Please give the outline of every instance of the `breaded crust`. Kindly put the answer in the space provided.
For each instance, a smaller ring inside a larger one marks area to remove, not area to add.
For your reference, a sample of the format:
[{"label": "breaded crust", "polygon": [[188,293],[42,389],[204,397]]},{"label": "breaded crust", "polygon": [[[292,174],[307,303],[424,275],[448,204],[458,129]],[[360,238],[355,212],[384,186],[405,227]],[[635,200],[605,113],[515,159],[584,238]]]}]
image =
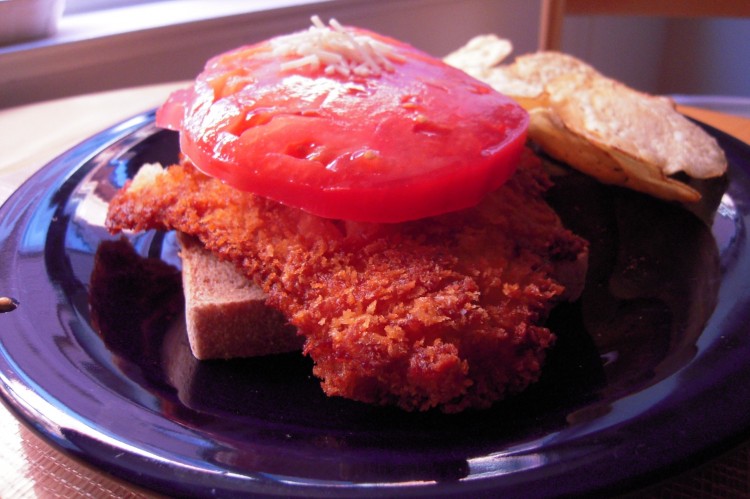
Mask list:
[{"label": "breaded crust", "polygon": [[149,184],[121,190],[111,202],[107,223],[110,230],[176,229],[195,236],[212,252],[236,264],[268,294],[268,305],[281,311],[306,339],[304,350],[315,362],[314,372],[326,393],[376,404],[394,404],[407,410],[424,410],[436,407],[448,412],[487,407],[495,401],[523,389],[538,378],[546,352],[555,338],[543,324],[548,312],[564,293],[564,287],[555,276],[557,265],[580,261],[588,244],[563,228],[557,216],[541,197],[550,184],[536,157],[528,153],[514,178],[475,208],[432,218],[397,224],[357,224],[319,218],[248,193],[240,192],[202,174],[189,164],[172,166]]}]

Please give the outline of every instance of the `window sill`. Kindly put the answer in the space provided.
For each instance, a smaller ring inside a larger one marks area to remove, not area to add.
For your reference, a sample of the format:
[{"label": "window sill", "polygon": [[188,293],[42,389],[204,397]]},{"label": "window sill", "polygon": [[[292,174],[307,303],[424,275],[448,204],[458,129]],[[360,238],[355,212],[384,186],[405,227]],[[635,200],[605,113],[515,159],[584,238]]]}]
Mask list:
[{"label": "window sill", "polygon": [[0,109],[43,100],[140,85],[193,79],[208,58],[229,49],[309,26],[309,17],[316,13],[323,19],[334,17],[343,23],[362,26],[405,41],[437,56],[448,53],[479,33],[498,32],[513,40],[519,54],[535,47],[539,2],[523,2],[522,7],[514,0],[391,0],[383,3],[364,0],[162,0],[99,11],[77,13],[63,16],[57,34],[50,38],[0,48]]},{"label": "window sill", "polygon": [[214,53],[239,43],[250,43],[284,30],[304,29],[312,13],[328,11],[334,4],[338,7],[354,7],[365,2],[361,0],[216,0],[209,2],[190,0],[170,0],[81,13],[65,14],[60,21],[57,32],[50,37],[0,47],[0,108],[34,101],[40,98],[52,98],[137,84],[158,82],[192,77],[200,68],[198,60],[204,60]]},{"label": "window sill", "polygon": [[0,47],[0,56],[17,53],[22,53],[51,47],[89,42],[102,39],[127,35],[134,33],[219,20],[235,16],[251,17],[294,8],[303,8],[312,4],[330,4],[338,0],[215,0],[209,3],[193,0],[165,0],[80,13],[66,14],[62,17],[56,34],[45,39],[35,40]]}]

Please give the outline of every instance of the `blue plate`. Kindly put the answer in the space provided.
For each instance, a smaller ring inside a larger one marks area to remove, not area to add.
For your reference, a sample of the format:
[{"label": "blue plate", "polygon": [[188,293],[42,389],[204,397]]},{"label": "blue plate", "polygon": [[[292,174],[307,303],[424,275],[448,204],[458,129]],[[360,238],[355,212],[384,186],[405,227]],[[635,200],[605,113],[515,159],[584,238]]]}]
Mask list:
[{"label": "blue plate", "polygon": [[[592,241],[592,272],[582,301],[555,309],[548,323],[559,337],[537,386],[488,410],[452,415],[430,412],[413,414],[324,396],[312,375],[310,361],[297,354],[247,360],[196,362],[186,346],[175,240],[171,233],[149,232],[115,239],[102,227],[109,198],[144,162],[174,162],[178,148],[175,134],[156,129],[150,112],[100,133],[54,160],[19,189],[0,210],[0,295],[12,297],[19,307],[0,316],[0,389],[5,402],[21,420],[61,450],[128,480],[167,494],[232,497],[243,494],[330,497],[498,495],[532,497],[632,490],[695,464],[750,437],[750,286],[750,255],[746,228],[750,206],[750,147],[716,130],[709,129],[728,153],[731,180],[710,228],[684,210],[615,189],[562,179],[550,196],[574,228]],[[591,219],[573,215],[594,212]]]}]

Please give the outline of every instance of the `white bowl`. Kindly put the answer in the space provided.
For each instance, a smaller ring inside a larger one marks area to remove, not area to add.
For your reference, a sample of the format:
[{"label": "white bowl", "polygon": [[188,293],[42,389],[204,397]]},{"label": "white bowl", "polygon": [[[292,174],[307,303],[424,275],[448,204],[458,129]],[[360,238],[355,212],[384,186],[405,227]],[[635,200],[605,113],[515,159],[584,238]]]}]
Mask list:
[{"label": "white bowl", "polygon": [[0,45],[2,45],[49,36],[54,34],[57,30],[58,21],[64,9],[65,0],[0,0]]}]

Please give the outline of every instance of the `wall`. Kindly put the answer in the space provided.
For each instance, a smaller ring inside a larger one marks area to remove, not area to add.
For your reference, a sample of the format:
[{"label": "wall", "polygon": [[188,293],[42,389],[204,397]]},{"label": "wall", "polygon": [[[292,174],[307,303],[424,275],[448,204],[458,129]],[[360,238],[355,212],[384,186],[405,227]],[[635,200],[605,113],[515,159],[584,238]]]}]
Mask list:
[{"label": "wall", "polygon": [[590,62],[607,74],[644,91],[663,94],[694,94],[740,96],[750,97],[750,19],[680,19],[629,17],[597,17],[571,16],[565,20],[563,31],[563,49]]},{"label": "wall", "polygon": [[750,19],[685,20],[670,20],[667,26],[662,67],[659,77],[659,90],[666,93],[675,93],[729,95],[750,97]]}]

